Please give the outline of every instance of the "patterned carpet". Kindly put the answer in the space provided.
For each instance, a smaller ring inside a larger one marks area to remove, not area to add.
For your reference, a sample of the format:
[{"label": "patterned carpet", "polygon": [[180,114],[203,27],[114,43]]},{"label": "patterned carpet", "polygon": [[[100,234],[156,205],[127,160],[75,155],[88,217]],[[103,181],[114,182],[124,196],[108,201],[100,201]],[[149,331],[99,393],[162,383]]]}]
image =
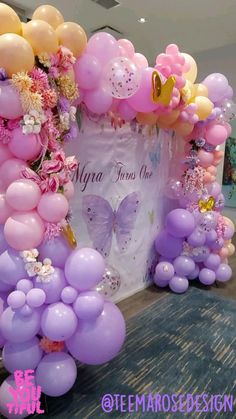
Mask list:
[{"label": "patterned carpet", "polygon": [[[99,367],[85,366],[78,366],[78,378],[75,386],[68,394],[60,398],[47,398],[47,402],[49,411],[47,417],[64,419],[79,418],[106,418],[110,417],[135,418],[157,417],[162,418],[180,418],[184,417],[199,418],[213,418],[218,417],[231,418],[236,417],[236,406],[234,412],[214,413],[145,413],[141,411],[137,413],[103,413],[101,406],[102,396],[107,393],[116,394],[120,393],[126,395],[156,393],[164,394],[183,393],[199,394],[203,393],[214,394],[232,394],[236,396],[236,378],[235,374],[236,354],[236,301],[221,298],[192,287],[186,294],[182,295],[171,294],[164,297],[140,315],[131,319],[128,324],[128,332],[125,346],[120,355],[110,363]],[[47,415],[40,415],[41,419]]]}]

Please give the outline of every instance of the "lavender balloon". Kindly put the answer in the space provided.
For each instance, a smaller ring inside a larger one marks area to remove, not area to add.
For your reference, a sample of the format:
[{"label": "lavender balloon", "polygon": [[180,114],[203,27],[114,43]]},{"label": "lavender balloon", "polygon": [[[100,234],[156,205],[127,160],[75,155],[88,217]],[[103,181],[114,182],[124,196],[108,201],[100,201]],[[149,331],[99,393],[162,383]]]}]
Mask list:
[{"label": "lavender balloon", "polygon": [[161,281],[165,282],[169,283],[168,282],[174,275],[174,268],[172,264],[168,262],[161,262],[157,264],[155,271],[154,281],[158,286],[161,282]]},{"label": "lavender balloon", "polygon": [[206,244],[210,246],[213,243],[217,240],[217,235],[216,231],[212,229],[213,230],[208,231],[204,234],[206,234]]},{"label": "lavender balloon", "polygon": [[[12,388],[16,391],[16,385],[14,377],[14,375],[10,375],[3,381],[0,387],[0,413],[5,417],[9,419],[19,419],[27,417],[29,415],[27,411],[25,411],[21,414],[15,414],[14,411],[11,413],[8,412],[7,404],[13,403],[14,401],[12,394],[8,389]],[[21,404],[20,392],[18,390],[17,394],[17,404]],[[23,390],[23,386],[21,386],[17,389],[19,390]]]},{"label": "lavender balloon", "polygon": [[84,292],[80,293],[75,302],[73,306],[75,312],[78,318],[84,320],[93,320],[97,318],[102,312],[104,308],[104,299],[102,295],[101,295],[96,291],[86,291],[88,292]]},{"label": "lavender balloon", "polygon": [[170,288],[173,292],[178,293],[182,293],[186,292],[189,286],[189,284],[188,280],[184,277],[175,276],[170,280],[169,285]]},{"label": "lavender balloon", "polygon": [[167,215],[166,220],[166,228],[167,232],[177,238],[181,238],[189,236],[193,231],[195,227],[195,221],[193,215],[188,211],[187,210],[178,208],[173,210]]},{"label": "lavender balloon", "polygon": [[163,288],[167,287],[169,284],[169,280],[165,280],[159,279],[159,278],[155,276],[154,278],[154,282],[158,287]]},{"label": "lavender balloon", "polygon": [[221,259],[219,255],[212,253],[211,253],[204,262],[205,267],[214,271],[218,268],[221,262]]},{"label": "lavender balloon", "polygon": [[41,323],[41,328],[44,335],[53,341],[63,341],[71,337],[74,333],[76,329],[77,325],[77,318],[71,306],[65,304],[61,302],[59,302],[50,305],[44,309],[42,316]]},{"label": "lavender balloon", "polygon": [[71,250],[66,240],[61,236],[59,237],[55,237],[54,239],[46,241],[41,245],[40,245],[38,249],[39,251],[39,260],[42,261],[46,258],[50,258],[54,267],[62,268],[63,269],[66,261],[71,252]]},{"label": "lavender balloon", "polygon": [[0,275],[1,281],[13,286],[15,286],[18,281],[26,276],[26,272],[24,267],[24,263],[18,252],[10,248],[4,252],[0,255]]},{"label": "lavender balloon", "polygon": [[220,264],[216,271],[216,279],[220,282],[227,282],[232,276],[232,270],[230,266],[226,264],[222,263],[223,264]]},{"label": "lavender balloon", "polygon": [[66,353],[62,352],[55,352],[44,356],[40,362],[36,371],[36,384],[41,386],[43,393],[49,396],[56,397],[61,396],[69,391],[73,386],[75,382],[77,375],[77,370],[75,362],[71,356]]},{"label": "lavender balloon", "polygon": [[158,234],[158,235],[155,241],[155,246],[156,250],[161,256],[169,258],[174,258],[181,254],[182,251],[183,241],[182,239],[174,237],[170,234],[164,230]]},{"label": "lavender balloon", "polygon": [[195,268],[195,264],[193,260],[189,257],[185,256],[179,256],[174,260],[173,264],[175,271],[175,272],[177,275],[178,276],[186,276],[190,274]]},{"label": "lavender balloon", "polygon": [[35,309],[30,316],[24,317],[20,313],[13,311],[9,306],[3,313],[0,319],[0,329],[2,333],[4,338],[9,341],[15,343],[19,343],[24,342],[33,338],[38,332],[40,328],[41,311],[39,309]]},{"label": "lavender balloon", "polygon": [[46,294],[42,289],[34,288],[28,292],[26,297],[27,303],[31,308],[35,308],[40,307],[45,303],[46,299]]},{"label": "lavender balloon", "polygon": [[14,310],[19,308],[23,306],[24,305],[26,301],[26,297],[24,292],[17,290],[12,292],[11,292],[8,297],[7,302],[10,307]]},{"label": "lavender balloon", "polygon": [[97,283],[102,279],[105,269],[105,263],[103,258],[100,253],[93,249],[87,248],[81,249],[75,249],[68,258],[66,262],[65,268],[65,272],[66,278],[70,285],[80,291],[86,291],[96,286]]},{"label": "lavender balloon", "polygon": [[62,291],[61,296],[61,300],[66,304],[70,304],[74,303],[78,295],[78,291],[74,288],[70,286],[66,286]]},{"label": "lavender balloon", "polygon": [[208,97],[213,103],[217,103],[217,104],[225,98],[225,92],[229,86],[227,78],[222,74],[220,73],[213,73],[206,77],[202,83],[203,84],[207,87],[208,91]]},{"label": "lavender balloon", "polygon": [[73,336],[68,340],[66,342],[68,349],[73,356],[81,362],[87,364],[96,365],[104,363],[109,361],[117,355],[123,344],[125,337],[125,322],[123,316],[118,307],[110,302],[105,302],[102,314],[94,321],[87,321],[83,320],[79,321],[77,330]]},{"label": "lavender balloon", "polygon": [[0,254],[1,254],[6,250],[7,250],[9,246],[8,245],[5,239],[4,232],[3,234],[4,226],[2,225],[0,225]]},{"label": "lavender balloon", "polygon": [[204,268],[200,270],[199,277],[200,282],[205,285],[211,285],[215,282],[216,276],[215,272],[213,270],[206,268]]},{"label": "lavender balloon", "polygon": [[191,233],[187,240],[190,245],[194,247],[196,247],[204,245],[206,240],[206,236],[204,232],[197,228]]},{"label": "lavender balloon", "polygon": [[57,268],[55,268],[53,273],[47,276],[47,282],[38,282],[35,278],[34,281],[34,286],[37,288],[41,289],[45,292],[46,296],[45,304],[50,304],[56,302],[60,300],[61,293],[64,287],[67,285],[64,273],[61,269]]},{"label": "lavender balloon", "polygon": [[193,280],[198,278],[200,269],[199,269],[198,265],[195,264],[195,268],[194,271],[192,271],[189,275],[188,273],[188,278],[189,280]]},{"label": "lavender balloon", "polygon": [[31,280],[27,279],[23,279],[19,281],[18,280],[16,287],[16,289],[22,291],[27,294],[29,290],[30,291],[33,287],[33,284]]},{"label": "lavender balloon", "polygon": [[19,370],[35,369],[38,365],[43,355],[43,351],[39,345],[39,340],[36,336],[30,340],[21,343],[17,343],[7,342],[4,347],[2,355],[3,357],[3,363],[5,367],[9,372],[14,373],[14,371]]}]

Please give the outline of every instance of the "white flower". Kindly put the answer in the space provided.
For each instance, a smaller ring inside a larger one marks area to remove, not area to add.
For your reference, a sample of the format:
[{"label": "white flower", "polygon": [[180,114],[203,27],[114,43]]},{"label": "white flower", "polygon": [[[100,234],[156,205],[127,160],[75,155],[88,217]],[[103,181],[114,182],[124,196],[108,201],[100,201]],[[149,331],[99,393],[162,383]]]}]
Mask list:
[{"label": "white flower", "polygon": [[30,262],[25,264],[25,268],[29,277],[33,277],[41,273],[42,267],[43,266],[41,262]]},{"label": "white flower", "polygon": [[70,120],[74,122],[76,119],[76,107],[72,106],[70,108],[69,117],[70,115]]},{"label": "white flower", "polygon": [[20,252],[20,256],[23,258],[24,262],[36,262],[36,260],[39,254],[38,250],[36,248],[34,249],[27,250]]},{"label": "white flower", "polygon": [[50,258],[46,258],[43,260],[43,264],[46,265],[52,265],[52,262]]},{"label": "white flower", "polygon": [[51,264],[44,264],[41,269],[36,279],[37,282],[43,282],[47,283],[51,281],[50,276],[54,271],[54,267],[51,266]]},{"label": "white flower", "polygon": [[70,126],[70,114],[67,112],[62,112],[60,115],[60,122],[64,130],[69,130]]},{"label": "white flower", "polygon": [[41,113],[35,110],[31,110],[28,114],[24,115],[22,122],[21,120],[22,130],[25,135],[33,133],[35,134],[39,134],[41,130],[41,126],[47,119],[44,113]]}]

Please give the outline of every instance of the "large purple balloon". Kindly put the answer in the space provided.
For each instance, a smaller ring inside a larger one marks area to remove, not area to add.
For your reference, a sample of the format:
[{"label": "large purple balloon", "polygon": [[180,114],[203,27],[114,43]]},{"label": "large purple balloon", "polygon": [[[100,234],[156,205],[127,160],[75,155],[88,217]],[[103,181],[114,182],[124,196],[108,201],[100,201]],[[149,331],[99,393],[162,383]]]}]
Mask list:
[{"label": "large purple balloon", "polygon": [[60,302],[49,305],[45,308],[42,315],[41,324],[41,328],[44,335],[53,341],[63,341],[71,337],[74,333],[76,329],[78,320],[71,306]]},{"label": "large purple balloon", "polygon": [[61,269],[57,268],[55,268],[53,273],[47,277],[47,282],[37,282],[35,278],[34,282],[34,286],[41,289],[45,292],[46,296],[45,304],[49,304],[54,303],[60,300],[61,293],[64,287],[67,285],[64,273]]},{"label": "large purple balloon", "polygon": [[178,208],[173,210],[167,215],[166,220],[166,228],[167,232],[177,238],[181,238],[189,236],[193,231],[195,227],[195,221],[193,215],[188,211],[187,210]]},{"label": "large purple balloon", "polygon": [[204,268],[200,270],[199,277],[200,282],[204,284],[205,285],[211,285],[215,282],[216,276],[215,272],[213,270],[206,268]]},{"label": "large purple balloon", "polygon": [[35,337],[25,342],[17,343],[7,342],[4,347],[2,355],[3,357],[3,363],[5,367],[8,371],[12,373],[16,370],[20,370],[35,369],[40,361],[43,355],[43,351],[39,345],[39,338]]},{"label": "large purple balloon", "polygon": [[80,291],[85,291],[89,290],[95,286],[100,280],[101,282],[105,269],[105,262],[103,258],[100,253],[93,249],[89,248],[84,248],[80,249],[75,249],[68,258],[66,262],[65,268],[65,272],[66,278],[69,284]]},{"label": "large purple balloon", "polygon": [[79,321],[77,330],[75,333],[66,343],[69,350],[72,355],[81,362],[87,364],[96,365],[104,363],[109,361],[117,355],[123,344],[125,337],[125,322],[122,314],[116,305],[110,302],[105,302],[104,309],[101,315],[94,321],[87,321],[83,320]]},{"label": "large purple balloon", "polygon": [[180,255],[182,251],[183,241],[182,239],[174,237],[164,230],[163,231],[159,233],[155,241],[155,246],[156,250],[161,256],[169,258],[174,258]]},{"label": "large purple balloon", "polygon": [[[30,414],[26,411],[25,411],[21,414],[14,414],[14,409],[11,415],[8,411],[7,404],[11,404],[14,403],[14,399],[12,393],[10,393],[9,389],[11,388],[16,389],[16,385],[15,380],[13,375],[9,375],[3,382],[0,387],[0,413],[5,417],[9,419],[19,419],[27,417]],[[20,393],[18,392],[17,402],[19,405],[21,404]],[[24,386],[19,386],[19,390],[23,389]]]},{"label": "large purple balloon", "polygon": [[169,286],[172,291],[176,293],[182,293],[186,292],[189,286],[189,283],[187,279],[183,277],[175,276],[174,276],[169,283]]},{"label": "large purple balloon", "polygon": [[40,245],[38,249],[39,251],[39,260],[42,261],[46,258],[50,258],[54,267],[63,268],[64,268],[65,264],[66,261],[71,252],[71,250],[66,240],[61,236],[59,237],[55,237],[54,239],[50,240],[47,241]]},{"label": "large purple balloon", "polygon": [[168,281],[174,276],[174,268],[172,264],[173,263],[165,262],[159,262],[156,267],[155,271],[154,282],[158,285],[160,285],[163,280],[163,286],[165,281],[169,282]]},{"label": "large purple balloon", "polygon": [[0,275],[1,281],[6,283],[6,284],[15,286],[18,281],[26,276],[26,271],[25,271],[23,259],[19,256],[19,252],[16,251],[12,249],[8,249],[0,255]]},{"label": "large purple balloon", "polygon": [[187,276],[193,272],[195,268],[195,264],[193,260],[189,257],[185,256],[179,256],[174,260],[173,264],[175,271],[175,273],[179,276]]},{"label": "large purple balloon", "polygon": [[216,279],[220,282],[227,282],[232,276],[232,270],[230,266],[226,264],[222,263],[222,265],[221,263],[216,271]]},{"label": "large purple balloon", "polygon": [[96,291],[86,291],[88,292],[84,292],[80,293],[73,305],[74,310],[79,319],[85,320],[89,320],[96,319],[102,312],[104,308],[104,300],[103,296]]},{"label": "large purple balloon", "polygon": [[38,309],[33,310],[32,314],[26,317],[14,311],[9,307],[3,312],[3,313],[0,319],[0,330],[2,334],[5,339],[11,342],[18,343],[24,342],[33,338],[38,332],[40,328],[41,311]]},{"label": "large purple balloon", "polygon": [[77,370],[75,362],[71,356],[63,352],[55,352],[44,356],[40,362],[36,371],[36,384],[41,386],[43,393],[49,396],[56,397],[61,396],[66,393],[71,389],[75,382],[77,375]]}]

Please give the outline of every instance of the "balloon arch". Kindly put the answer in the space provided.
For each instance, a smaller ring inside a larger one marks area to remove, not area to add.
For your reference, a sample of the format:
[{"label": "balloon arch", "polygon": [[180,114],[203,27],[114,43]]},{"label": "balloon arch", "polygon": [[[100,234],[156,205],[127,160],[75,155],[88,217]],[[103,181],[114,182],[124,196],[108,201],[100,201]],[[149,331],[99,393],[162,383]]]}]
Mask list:
[{"label": "balloon arch", "polygon": [[[191,56],[180,51],[176,44],[168,45],[165,52],[157,55],[155,66],[151,68],[145,56],[136,51],[128,39],[117,40],[107,33],[95,33],[88,42],[84,29],[76,23],[66,22],[60,12],[47,4],[36,9],[30,22],[22,23],[15,12],[7,5],[0,2],[0,234],[0,345],[3,349],[3,364],[10,373],[16,370],[35,370],[35,382],[46,395],[59,396],[67,392],[74,384],[77,373],[74,359],[89,364],[99,364],[109,361],[118,353],[125,339],[125,322],[118,308],[104,298],[104,286],[109,288],[111,275],[105,273],[105,263],[102,256],[94,249],[78,249],[70,221],[69,202],[73,195],[72,174],[78,168],[74,156],[66,157],[62,144],[78,138],[77,108],[81,107],[91,114],[109,116],[115,129],[125,123],[154,126],[176,132],[185,142],[183,159],[180,163],[182,174],[178,177],[169,179],[166,191],[169,198],[177,201],[179,206],[167,215],[164,228],[157,236],[155,244],[160,260],[156,268],[154,280],[159,287],[169,286],[176,293],[187,291],[190,279],[198,278],[201,283],[209,285],[217,280],[224,282],[230,279],[232,272],[227,259],[235,252],[231,241],[234,231],[234,224],[221,214],[224,204],[221,187],[216,180],[217,168],[224,154],[219,148],[231,133],[230,121],[235,117],[236,106],[232,101],[233,92],[225,76],[217,73],[209,75],[202,83],[196,85],[197,65]],[[11,418],[7,405],[12,397],[8,390],[15,385],[12,374],[0,387],[0,412]],[[24,417],[31,412],[24,411],[17,417]],[[119,281],[114,273],[117,287]]]}]

